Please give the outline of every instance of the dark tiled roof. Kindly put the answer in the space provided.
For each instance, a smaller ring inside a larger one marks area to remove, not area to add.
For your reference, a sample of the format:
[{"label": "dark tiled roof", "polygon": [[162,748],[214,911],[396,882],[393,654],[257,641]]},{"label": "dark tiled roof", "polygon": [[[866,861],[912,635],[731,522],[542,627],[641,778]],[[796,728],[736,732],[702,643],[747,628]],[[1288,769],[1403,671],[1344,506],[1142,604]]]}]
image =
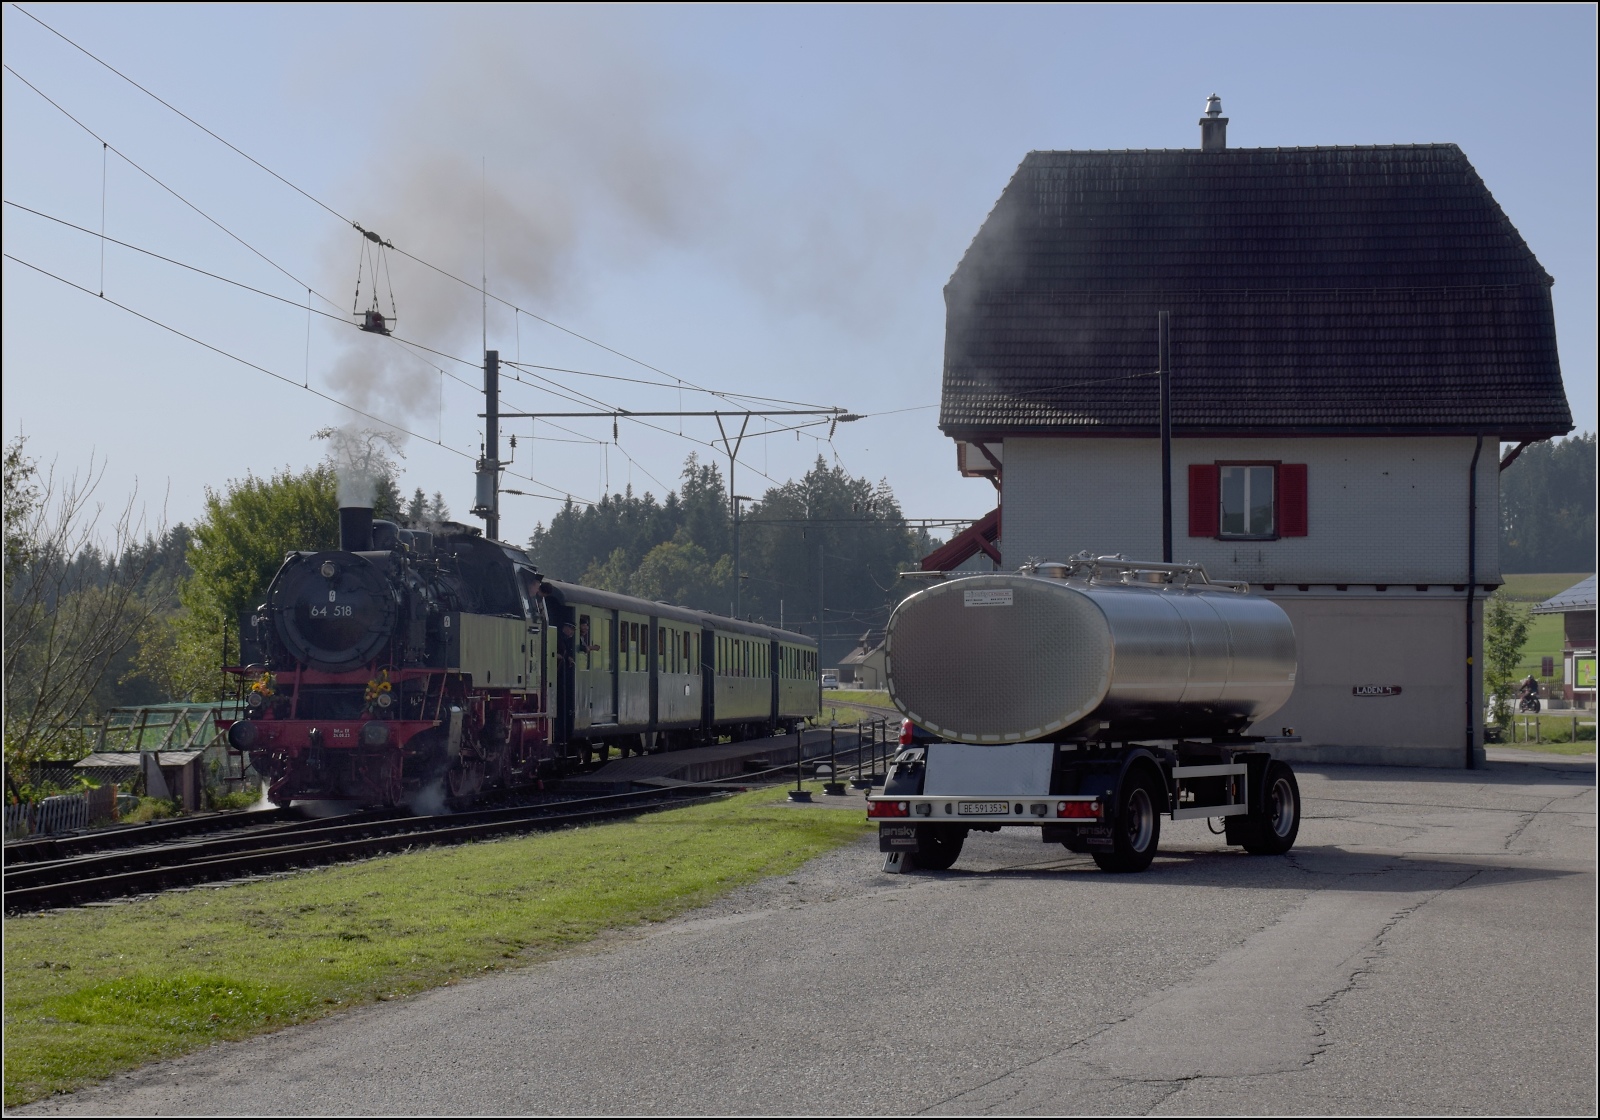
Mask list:
[{"label": "dark tiled roof", "polygon": [[1540,603],[1532,609],[1532,614],[1561,614],[1582,611],[1594,611],[1597,605],[1596,584],[1596,576],[1590,576],[1557,595]]},{"label": "dark tiled roof", "polygon": [[1366,433],[1482,433],[1527,439],[1564,433],[1573,426],[1559,371],[1549,277],[1456,145],[1029,153],[946,287],[947,331],[941,426],[948,434],[1154,434],[1158,425],[1157,312],[1171,311],[1174,427],[1179,434]]}]

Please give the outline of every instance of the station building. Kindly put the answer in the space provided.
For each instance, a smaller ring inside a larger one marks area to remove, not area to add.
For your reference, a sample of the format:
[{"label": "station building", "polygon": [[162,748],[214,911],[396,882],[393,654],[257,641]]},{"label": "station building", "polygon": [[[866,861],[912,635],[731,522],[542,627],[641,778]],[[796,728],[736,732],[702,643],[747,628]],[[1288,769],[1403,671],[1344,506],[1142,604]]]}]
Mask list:
[{"label": "station building", "polygon": [[1169,314],[1173,560],[1202,562],[1213,577],[1246,580],[1285,609],[1296,627],[1300,661],[1294,698],[1258,734],[1292,727],[1305,743],[1282,753],[1302,760],[1472,767],[1482,758],[1481,604],[1500,585],[1498,473],[1527,445],[1573,428],[1558,366],[1551,279],[1456,144],[1230,149],[1219,102],[1211,101],[1198,149],[1029,152],[978,232],[945,288],[947,319],[940,429],[954,441],[958,471],[994,483],[998,508],[924,561],[925,569],[1015,567],[1030,559],[1063,559],[1079,552],[1160,560],[1163,538],[1157,316]]}]

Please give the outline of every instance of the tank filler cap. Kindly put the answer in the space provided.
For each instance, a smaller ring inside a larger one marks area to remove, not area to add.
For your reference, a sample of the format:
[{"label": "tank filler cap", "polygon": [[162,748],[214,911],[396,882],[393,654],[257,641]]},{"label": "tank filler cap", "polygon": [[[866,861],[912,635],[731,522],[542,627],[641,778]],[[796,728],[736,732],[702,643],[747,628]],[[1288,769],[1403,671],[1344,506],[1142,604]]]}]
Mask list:
[{"label": "tank filler cap", "polygon": [[1060,580],[1066,580],[1072,572],[1072,566],[1066,563],[1055,561],[1045,561],[1037,564],[1033,574],[1045,578]]}]

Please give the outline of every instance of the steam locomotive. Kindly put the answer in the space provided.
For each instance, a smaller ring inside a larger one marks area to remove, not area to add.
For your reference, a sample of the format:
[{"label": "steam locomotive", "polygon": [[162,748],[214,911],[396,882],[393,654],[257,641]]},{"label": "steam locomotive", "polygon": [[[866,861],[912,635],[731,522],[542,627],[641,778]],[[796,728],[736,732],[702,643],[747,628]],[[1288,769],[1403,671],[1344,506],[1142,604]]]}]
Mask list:
[{"label": "steam locomotive", "polygon": [[795,632],[544,578],[522,550],[452,522],[428,532],[374,519],[370,508],[341,508],[339,551],[289,552],[259,607],[240,618],[240,664],[225,669],[236,681],[246,714],[226,726],[229,741],[266,780],[273,803],[330,797],[391,806],[430,796],[461,804],[488,790],[528,785],[606,760],[614,747],[624,755],[788,732],[819,711],[816,640]]}]

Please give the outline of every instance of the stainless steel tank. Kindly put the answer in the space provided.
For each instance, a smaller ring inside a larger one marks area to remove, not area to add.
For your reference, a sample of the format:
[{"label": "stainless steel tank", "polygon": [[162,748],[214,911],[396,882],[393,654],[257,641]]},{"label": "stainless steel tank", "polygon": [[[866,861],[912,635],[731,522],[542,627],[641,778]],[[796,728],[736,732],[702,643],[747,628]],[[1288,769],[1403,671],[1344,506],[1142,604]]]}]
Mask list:
[{"label": "stainless steel tank", "polygon": [[887,625],[886,676],[892,700],[913,722],[948,739],[974,743],[1006,743],[1039,739],[1200,737],[1233,734],[1279,710],[1293,692],[1297,660],[1295,636],[1287,615],[1275,603],[1249,594],[1247,585],[1210,582],[1198,566],[1145,564],[1106,559],[1037,565],[1016,573],[971,576],[944,581],[902,600]]}]

